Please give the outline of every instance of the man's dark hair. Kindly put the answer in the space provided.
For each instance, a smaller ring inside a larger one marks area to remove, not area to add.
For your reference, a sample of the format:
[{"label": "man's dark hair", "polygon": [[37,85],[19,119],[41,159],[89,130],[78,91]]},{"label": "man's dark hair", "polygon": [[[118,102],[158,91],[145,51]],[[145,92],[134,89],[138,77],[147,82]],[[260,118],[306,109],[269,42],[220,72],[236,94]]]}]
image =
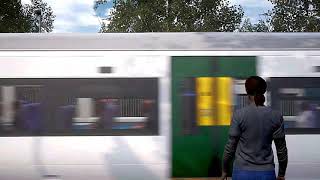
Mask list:
[{"label": "man's dark hair", "polygon": [[264,94],[266,91],[267,85],[266,81],[262,78],[258,76],[252,76],[248,78],[245,83],[245,86],[247,94],[251,96],[254,96],[254,101],[257,106],[263,106],[265,101],[265,97]]}]

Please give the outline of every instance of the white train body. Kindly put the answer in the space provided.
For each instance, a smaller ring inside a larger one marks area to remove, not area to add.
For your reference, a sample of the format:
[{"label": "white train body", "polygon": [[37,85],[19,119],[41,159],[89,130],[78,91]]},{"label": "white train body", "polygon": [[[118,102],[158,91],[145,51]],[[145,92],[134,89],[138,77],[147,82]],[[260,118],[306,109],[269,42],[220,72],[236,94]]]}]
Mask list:
[{"label": "white train body", "polygon": [[[271,40],[268,41],[268,35],[241,35],[239,39],[231,40],[237,34],[227,34],[225,42],[223,34],[207,33],[200,34],[192,33],[186,35],[179,34],[116,35],[40,35],[0,35],[0,78],[6,81],[26,79],[104,79],[152,78],[157,79],[158,86],[157,127],[153,133],[145,135],[133,135],[129,133],[122,135],[103,134],[95,135],[46,135],[34,136],[30,135],[4,136],[0,137],[0,180],[29,180],[40,179],[85,180],[89,179],[100,180],[104,179],[125,180],[138,179],[159,180],[171,178],[171,56],[257,56],[257,74],[267,79],[271,77],[320,77],[320,72],[315,72],[314,67],[320,67],[320,34],[306,35],[297,35],[278,34],[270,35]],[[287,143],[289,151],[289,164],[287,174],[287,180],[314,180],[320,178],[320,135],[316,133],[307,134],[287,134]],[[2,90],[2,100],[10,102],[16,99],[10,85],[3,85]],[[83,117],[92,114],[95,109],[85,101],[82,108],[78,103],[78,116]],[[3,122],[10,123],[13,116],[10,105],[4,105],[2,116]],[[101,73],[100,67],[112,67],[112,73]],[[209,41],[214,41],[215,37],[222,45],[218,43],[211,46]],[[250,39],[244,47],[240,46],[246,39]],[[259,41],[257,47],[249,43],[255,41]],[[90,111],[80,115],[81,111]],[[298,39],[302,43],[297,45]]]}]

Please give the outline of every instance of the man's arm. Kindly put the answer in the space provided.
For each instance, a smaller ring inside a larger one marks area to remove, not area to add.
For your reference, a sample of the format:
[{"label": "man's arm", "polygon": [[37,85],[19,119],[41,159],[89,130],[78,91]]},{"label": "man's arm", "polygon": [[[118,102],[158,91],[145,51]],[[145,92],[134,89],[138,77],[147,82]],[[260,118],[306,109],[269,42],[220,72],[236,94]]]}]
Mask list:
[{"label": "man's arm", "polygon": [[236,113],[235,113],[232,118],[232,119],[229,131],[229,138],[227,143],[225,147],[223,159],[222,166],[223,170],[223,174],[226,174],[230,166],[232,160],[235,155],[236,150],[240,136],[241,133],[239,125],[239,119]]},{"label": "man's arm", "polygon": [[279,164],[279,168],[278,175],[280,177],[284,177],[286,172],[288,161],[288,157],[286,143],[285,138],[281,138],[283,139],[276,139],[274,140],[277,151],[277,155]]},{"label": "man's arm", "polygon": [[223,167],[223,172],[227,172],[230,166],[231,162],[235,155],[236,150],[239,138],[238,137],[230,136],[229,135],[229,139],[225,147],[223,159],[223,164],[222,169]]},{"label": "man's arm", "polygon": [[278,175],[280,177],[284,177],[286,172],[288,161],[288,153],[286,144],[284,126],[283,119],[281,116],[281,124],[279,128],[274,132],[273,136],[277,152],[277,156],[279,164],[279,168]]}]

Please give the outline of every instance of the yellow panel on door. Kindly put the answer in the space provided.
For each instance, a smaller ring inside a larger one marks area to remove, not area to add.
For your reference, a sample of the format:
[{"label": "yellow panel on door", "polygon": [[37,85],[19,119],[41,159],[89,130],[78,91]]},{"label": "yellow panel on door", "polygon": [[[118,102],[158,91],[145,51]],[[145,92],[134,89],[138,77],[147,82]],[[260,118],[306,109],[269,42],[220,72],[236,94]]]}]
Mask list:
[{"label": "yellow panel on door", "polygon": [[197,116],[197,125],[202,126],[211,126],[215,124],[215,117],[214,106],[215,108],[214,99],[214,87],[215,79],[211,77],[199,77],[201,78],[196,78],[196,91],[197,97],[196,95],[197,108],[197,112],[196,110]]},{"label": "yellow panel on door", "polygon": [[232,78],[228,77],[218,77],[220,78],[216,78],[217,91],[216,104],[218,110],[217,111],[217,124],[215,125],[230,125],[231,118],[232,114],[232,99],[233,101],[232,94],[233,96],[232,89]]}]

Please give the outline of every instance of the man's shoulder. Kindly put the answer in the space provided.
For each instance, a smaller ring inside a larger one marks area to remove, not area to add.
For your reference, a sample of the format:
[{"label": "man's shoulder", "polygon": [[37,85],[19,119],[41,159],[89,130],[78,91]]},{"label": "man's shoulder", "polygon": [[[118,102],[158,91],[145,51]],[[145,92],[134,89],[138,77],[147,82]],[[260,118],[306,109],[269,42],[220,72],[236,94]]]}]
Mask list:
[{"label": "man's shoulder", "polygon": [[[245,114],[248,113],[250,114],[252,111],[256,112],[256,111],[255,107],[249,105],[249,106],[244,107],[240,109],[235,110],[233,114],[237,116],[240,116]],[[271,115],[275,117],[282,117],[282,113],[278,110],[275,110],[268,106],[264,106],[266,107],[263,107],[262,111],[266,112]]]},{"label": "man's shoulder", "polygon": [[242,117],[246,114],[250,112],[250,107],[249,106],[245,106],[245,107],[238,109],[233,112],[233,116],[236,117]]},{"label": "man's shoulder", "polygon": [[237,115],[245,113],[252,111],[254,107],[252,105],[248,105],[246,106],[241,108],[234,111],[234,114],[238,114]]}]

